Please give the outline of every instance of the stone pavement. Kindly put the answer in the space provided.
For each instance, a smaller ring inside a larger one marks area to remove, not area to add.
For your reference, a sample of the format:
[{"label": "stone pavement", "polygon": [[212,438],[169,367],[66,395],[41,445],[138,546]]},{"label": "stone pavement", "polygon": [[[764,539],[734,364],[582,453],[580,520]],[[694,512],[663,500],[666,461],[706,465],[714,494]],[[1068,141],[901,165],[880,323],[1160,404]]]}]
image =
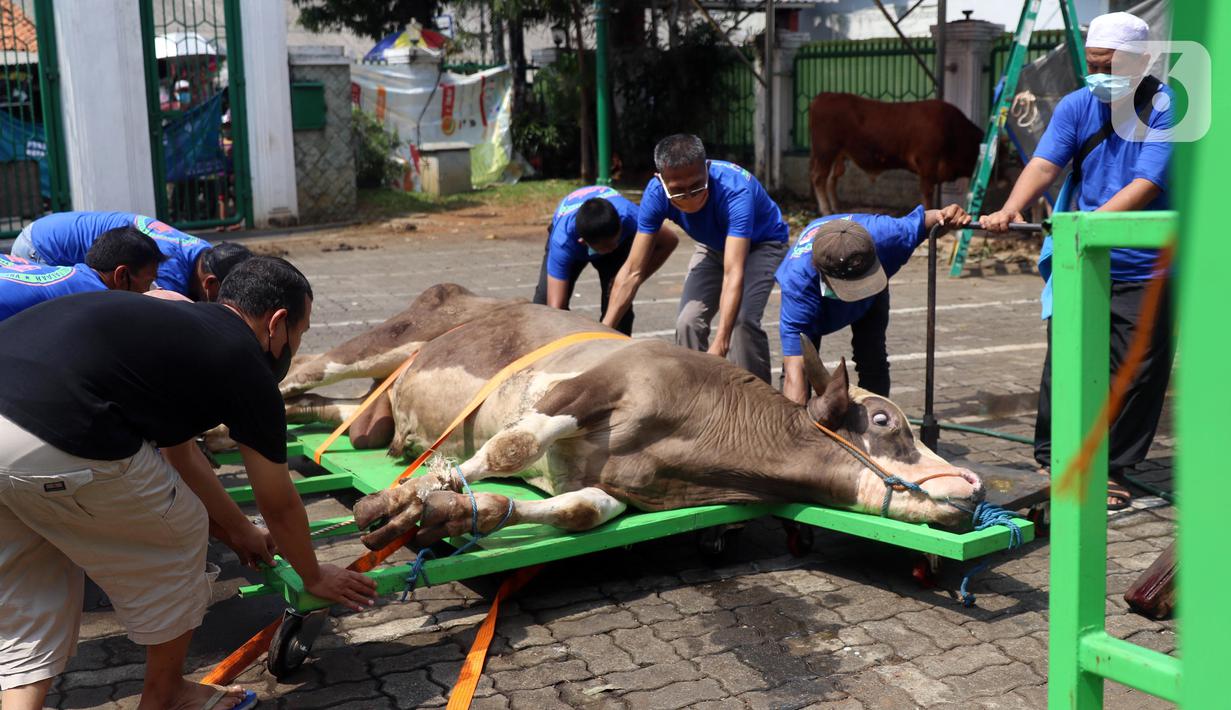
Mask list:
[{"label": "stone pavement", "polygon": [[[1047,626],[1048,540],[991,557],[991,568],[974,582],[978,607],[965,610],[953,595],[967,566],[946,562],[933,589],[923,588],[911,575],[917,554],[818,530],[813,551],[799,558],[788,555],[778,522],[749,523],[728,559],[714,567],[701,558],[693,535],[683,535],[551,565],[504,609],[474,707],[543,709],[557,707],[668,708],[1045,708]],[[442,707],[498,580],[427,587],[405,604],[391,597],[363,614],[336,613],[305,666],[281,684],[257,665],[239,679],[262,695],[262,707],[313,708]],[[324,350],[398,310],[426,286],[449,279],[490,295],[530,297],[542,256],[541,227],[510,231],[534,238],[468,239],[480,221],[464,213],[433,216],[408,237],[370,226],[338,234],[353,250],[323,252],[318,241],[289,239],[279,244],[312,279],[317,296],[304,352]],[[1029,436],[1044,336],[1037,300],[1040,282],[1028,267],[1009,264],[940,283],[937,413],[940,418]],[[1169,653],[1175,650],[1174,626],[1126,613],[1121,593],[1173,538],[1175,509],[1145,498],[1109,522],[1108,628],[1112,634]],[[104,606],[87,612],[79,654],[58,684],[53,707],[134,707],[140,687],[142,657]],[[273,599],[237,600],[233,591],[250,576],[223,545],[213,545],[209,556],[224,567],[211,611],[191,647],[189,665],[201,674],[280,611]],[[909,414],[922,411],[925,259],[922,251],[894,280],[889,346],[893,356],[894,398]],[[637,332],[650,337],[669,337],[688,251],[682,248],[637,297]],[[1030,447],[991,438],[943,432],[942,452],[991,464],[1030,467]],[[1157,483],[1169,483],[1173,442],[1169,409],[1144,473]],[[1107,708],[1167,708],[1166,703],[1108,683]],[[573,308],[597,315],[598,288],[589,272],[580,284]],[[308,501],[311,517],[342,515],[349,499],[317,496]],[[360,549],[356,541],[322,542],[321,558],[345,563]],[[845,334],[827,338],[821,351],[829,363],[850,351]],[[777,293],[764,319],[777,356]]]}]

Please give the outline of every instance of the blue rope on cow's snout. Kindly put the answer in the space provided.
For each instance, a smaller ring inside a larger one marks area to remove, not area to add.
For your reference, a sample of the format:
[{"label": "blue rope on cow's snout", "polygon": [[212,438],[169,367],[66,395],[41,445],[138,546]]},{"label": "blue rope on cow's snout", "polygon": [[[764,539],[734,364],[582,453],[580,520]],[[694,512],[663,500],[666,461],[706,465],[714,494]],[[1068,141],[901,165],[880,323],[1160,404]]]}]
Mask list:
[{"label": "blue rope on cow's snout", "polygon": [[[1022,535],[1020,527],[1015,523],[1013,513],[993,504],[983,501],[978,504],[972,514],[974,530],[979,531],[995,525],[1002,525],[1008,528],[1010,537],[1008,549],[1013,549],[1022,545]],[[959,597],[963,605],[968,608],[973,607],[976,602],[976,596],[967,589],[973,577],[982,572],[988,567],[988,562],[984,561],[974,566],[964,575],[959,590]]]},{"label": "blue rope on cow's snout", "polygon": [[[493,530],[486,534],[479,532],[479,512],[476,498],[459,466],[455,464],[454,468],[464,490],[468,496],[471,504],[472,518],[471,537],[466,543],[452,552],[449,557],[458,555],[475,546],[482,538],[492,534],[504,527],[513,512],[514,502],[510,496],[508,509],[500,522]],[[418,579],[421,575],[426,586],[430,586],[430,582],[424,569],[424,565],[428,559],[436,558],[430,548],[425,547],[418,552],[406,579],[401,601],[405,602],[409,596],[417,586]]]}]

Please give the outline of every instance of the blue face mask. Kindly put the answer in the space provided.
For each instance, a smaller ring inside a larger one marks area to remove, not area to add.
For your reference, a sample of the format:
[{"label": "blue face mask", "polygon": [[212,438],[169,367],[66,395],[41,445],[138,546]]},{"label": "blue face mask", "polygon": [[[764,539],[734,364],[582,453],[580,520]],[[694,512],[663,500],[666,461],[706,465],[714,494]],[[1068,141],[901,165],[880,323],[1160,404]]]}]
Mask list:
[{"label": "blue face mask", "polygon": [[1132,87],[1132,78],[1127,76],[1099,73],[1085,76],[1085,81],[1088,88],[1095,96],[1099,100],[1106,103],[1120,99],[1128,95]]}]

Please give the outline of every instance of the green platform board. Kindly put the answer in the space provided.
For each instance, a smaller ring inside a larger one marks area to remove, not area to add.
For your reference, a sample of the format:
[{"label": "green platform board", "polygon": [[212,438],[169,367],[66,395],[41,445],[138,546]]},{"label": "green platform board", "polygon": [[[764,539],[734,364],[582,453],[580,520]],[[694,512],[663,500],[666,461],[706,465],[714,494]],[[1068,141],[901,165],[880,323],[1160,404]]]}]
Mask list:
[{"label": "green platform board", "polygon": [[[462,580],[642,542],[722,524],[739,522],[770,515],[817,527],[838,531],[956,560],[967,560],[1008,548],[1009,529],[999,526],[981,531],[957,534],[923,525],[905,523],[876,516],[802,504],[759,504],[755,505],[717,505],[658,512],[629,512],[593,530],[576,534],[537,524],[511,525],[482,540],[472,551],[453,557],[430,560],[424,565],[427,581],[420,577],[419,586]],[[405,467],[387,456],[383,450],[355,451],[343,436],[322,456],[321,465],[328,473],[296,479],[295,486],[302,494],[349,490],[366,494],[386,488]],[[275,594],[282,596],[290,607],[302,612],[327,607],[327,603],[305,592],[300,578],[286,562],[279,559],[276,566],[265,571],[265,583],[240,588],[241,598]],[[328,435],[328,430],[315,425],[290,428],[288,451],[309,457]],[[521,482],[506,479],[476,482],[473,489],[523,499],[545,499],[546,494]],[[410,565],[387,566],[368,574],[376,580],[380,595],[403,591]],[[246,486],[227,490],[237,502],[251,502],[252,490]],[[1019,519],[1024,542],[1034,538],[1033,523]],[[356,534],[357,530],[352,524],[330,531],[330,535]],[[314,521],[310,526],[315,531],[344,519]],[[222,456],[219,461],[238,462],[238,458]],[[461,546],[464,538],[450,541]]]}]

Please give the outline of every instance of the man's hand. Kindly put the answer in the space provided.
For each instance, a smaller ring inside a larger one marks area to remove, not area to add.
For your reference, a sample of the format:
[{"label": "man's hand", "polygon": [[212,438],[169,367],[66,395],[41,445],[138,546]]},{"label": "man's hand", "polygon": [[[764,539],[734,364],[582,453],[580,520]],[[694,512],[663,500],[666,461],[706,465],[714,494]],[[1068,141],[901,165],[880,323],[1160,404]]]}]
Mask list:
[{"label": "man's hand", "polygon": [[319,598],[343,604],[356,612],[373,605],[376,586],[374,580],[362,574],[328,564],[320,564],[319,569],[319,576],[311,582],[304,580],[305,588],[308,592]]},{"label": "man's hand", "polygon": [[715,335],[707,351],[709,354],[724,358],[727,356],[730,346],[729,338],[719,336]]},{"label": "man's hand", "polygon": [[269,530],[265,528],[250,524],[244,529],[232,535],[224,542],[236,553],[242,564],[256,570],[259,562],[271,566],[275,563],[273,556],[276,552],[276,545]]},{"label": "man's hand", "polygon": [[954,228],[964,226],[971,221],[971,216],[959,205],[954,203],[938,210],[938,216],[937,223],[950,230]]},{"label": "man's hand", "polygon": [[980,217],[979,221],[980,227],[984,230],[995,233],[1004,233],[1008,231],[1008,224],[1016,222],[1022,222],[1026,221],[1022,214],[1018,211],[1014,210],[1006,210],[1002,210],[986,215]]}]

